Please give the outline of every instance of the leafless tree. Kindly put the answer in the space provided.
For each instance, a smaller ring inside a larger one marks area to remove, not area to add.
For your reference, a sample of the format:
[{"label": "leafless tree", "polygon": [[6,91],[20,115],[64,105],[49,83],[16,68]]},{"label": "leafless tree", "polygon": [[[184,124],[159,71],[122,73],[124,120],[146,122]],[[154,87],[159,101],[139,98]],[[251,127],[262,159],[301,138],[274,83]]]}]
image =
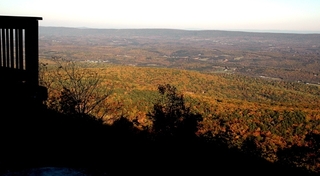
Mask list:
[{"label": "leafless tree", "polygon": [[89,68],[81,67],[78,62],[73,61],[69,61],[58,58],[54,58],[56,64],[54,69],[50,69],[50,73],[46,75],[50,77],[39,76],[43,79],[40,82],[44,85],[50,87],[51,95],[53,96],[49,96],[48,107],[49,107],[63,113],[83,115],[91,115],[97,118],[101,119],[108,114],[111,110],[119,109],[119,104],[111,106],[107,101],[112,93],[112,89],[107,87],[103,87],[101,83],[102,77],[95,71]]}]

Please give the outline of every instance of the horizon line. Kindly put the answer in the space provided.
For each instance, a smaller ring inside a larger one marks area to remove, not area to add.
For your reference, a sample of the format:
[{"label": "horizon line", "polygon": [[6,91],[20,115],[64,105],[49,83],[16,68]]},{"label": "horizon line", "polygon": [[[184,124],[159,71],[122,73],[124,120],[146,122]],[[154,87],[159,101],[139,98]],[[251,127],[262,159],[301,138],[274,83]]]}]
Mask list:
[{"label": "horizon line", "polygon": [[148,29],[153,30],[151,29],[175,30],[194,31],[217,31],[236,32],[240,32],[259,33],[273,33],[292,34],[320,34],[320,31],[315,31],[309,30],[311,31],[301,30],[288,30],[268,29],[212,29],[192,28],[168,28],[162,27],[164,28],[158,27],[151,27],[131,28],[127,27],[117,28],[111,28],[113,27],[108,28],[102,27],[104,28],[94,27],[84,27],[64,26],[45,26],[39,25],[39,27],[47,27],[66,28],[85,29],[102,29],[100,30],[107,29],[113,29],[118,30],[127,29],[131,30]]}]

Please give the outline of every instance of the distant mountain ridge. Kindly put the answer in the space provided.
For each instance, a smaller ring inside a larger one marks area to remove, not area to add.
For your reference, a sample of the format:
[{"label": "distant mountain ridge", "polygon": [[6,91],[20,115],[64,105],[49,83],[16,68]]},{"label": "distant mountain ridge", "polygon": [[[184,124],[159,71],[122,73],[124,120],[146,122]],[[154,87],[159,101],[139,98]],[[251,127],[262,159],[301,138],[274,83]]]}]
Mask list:
[{"label": "distant mountain ridge", "polygon": [[261,37],[276,38],[282,37],[286,38],[290,37],[291,38],[298,38],[302,36],[306,37],[311,39],[315,37],[320,39],[320,34],[310,33],[307,34],[303,33],[284,33],[284,31],[277,31],[280,33],[273,33],[273,31],[250,32],[238,31],[209,30],[193,30],[171,29],[163,29],[159,28],[149,29],[148,28],[142,29],[109,29],[87,28],[83,28],[61,27],[46,27],[40,26],[39,30],[40,34],[49,35],[71,36],[86,35],[98,35],[102,34],[115,35],[121,35],[122,37],[135,36],[158,36],[175,37],[173,38],[182,37],[190,37],[194,36],[202,38],[218,36],[221,37],[225,36],[226,37],[234,37],[245,36],[249,37],[252,36],[257,37],[257,36]]}]

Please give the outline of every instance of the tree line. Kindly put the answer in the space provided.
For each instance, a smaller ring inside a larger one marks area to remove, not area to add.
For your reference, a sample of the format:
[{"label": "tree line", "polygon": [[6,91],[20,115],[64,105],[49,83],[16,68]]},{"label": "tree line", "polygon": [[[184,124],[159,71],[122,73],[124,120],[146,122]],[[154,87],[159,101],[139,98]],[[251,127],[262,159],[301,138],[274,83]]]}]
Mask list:
[{"label": "tree line", "polygon": [[[49,98],[45,103],[47,107],[65,114],[70,114],[79,117],[88,115],[105,123],[113,123],[121,118],[125,118],[132,122],[139,129],[154,134],[154,140],[161,140],[184,141],[193,140],[200,136],[210,142],[215,142],[218,138],[227,148],[234,148],[268,160],[268,161],[304,167],[316,172],[319,172],[318,150],[320,126],[319,112],[313,109],[293,108],[294,104],[287,104],[280,99],[273,99],[273,104],[285,104],[281,106],[268,106],[272,104],[258,105],[252,98],[237,102],[243,105],[237,105],[236,95],[214,99],[203,96],[195,91],[184,93],[178,90],[187,88],[189,84],[176,86],[167,83],[159,84],[152,88],[148,87],[145,91],[138,90],[130,84],[122,84],[123,88],[119,89],[116,83],[120,86],[120,82],[106,82],[106,78],[95,69],[83,67],[72,61],[58,61],[54,67],[44,64],[41,67],[40,83],[49,89]],[[307,88],[290,83],[276,82],[263,83],[263,92],[272,85],[276,88],[269,90],[281,93],[282,89],[277,88],[284,84],[291,93],[298,94],[294,91],[308,89],[308,94],[319,96],[315,87]],[[253,82],[253,85],[259,86],[256,79],[249,79],[245,77],[230,75],[223,75],[215,78],[214,82],[219,82],[222,88],[235,85],[219,81],[219,79],[235,79],[244,82]],[[259,89],[246,87],[245,84],[234,87],[234,94],[241,90],[246,96],[253,94],[252,90]],[[136,94],[129,95],[135,99],[125,99],[125,95],[130,93],[133,88]],[[119,81],[123,79],[120,73],[115,79]],[[180,72],[175,73],[172,70],[171,74],[180,74]],[[140,103],[137,99],[144,99]],[[301,148],[302,152],[298,152]]]}]

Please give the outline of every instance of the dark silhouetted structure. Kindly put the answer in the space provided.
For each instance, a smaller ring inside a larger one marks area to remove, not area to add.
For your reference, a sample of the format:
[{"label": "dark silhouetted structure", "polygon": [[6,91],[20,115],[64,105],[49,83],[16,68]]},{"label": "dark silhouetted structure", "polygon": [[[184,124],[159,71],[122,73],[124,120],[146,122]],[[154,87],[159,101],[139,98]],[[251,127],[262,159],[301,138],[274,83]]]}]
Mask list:
[{"label": "dark silhouetted structure", "polygon": [[9,97],[11,100],[14,96],[20,98],[25,97],[41,100],[45,100],[47,95],[46,90],[44,87],[39,86],[39,70],[38,72],[39,62],[38,54],[39,50],[39,29],[38,21],[43,19],[40,17],[32,17],[10,16],[0,16],[0,71],[1,93],[4,97]]}]

